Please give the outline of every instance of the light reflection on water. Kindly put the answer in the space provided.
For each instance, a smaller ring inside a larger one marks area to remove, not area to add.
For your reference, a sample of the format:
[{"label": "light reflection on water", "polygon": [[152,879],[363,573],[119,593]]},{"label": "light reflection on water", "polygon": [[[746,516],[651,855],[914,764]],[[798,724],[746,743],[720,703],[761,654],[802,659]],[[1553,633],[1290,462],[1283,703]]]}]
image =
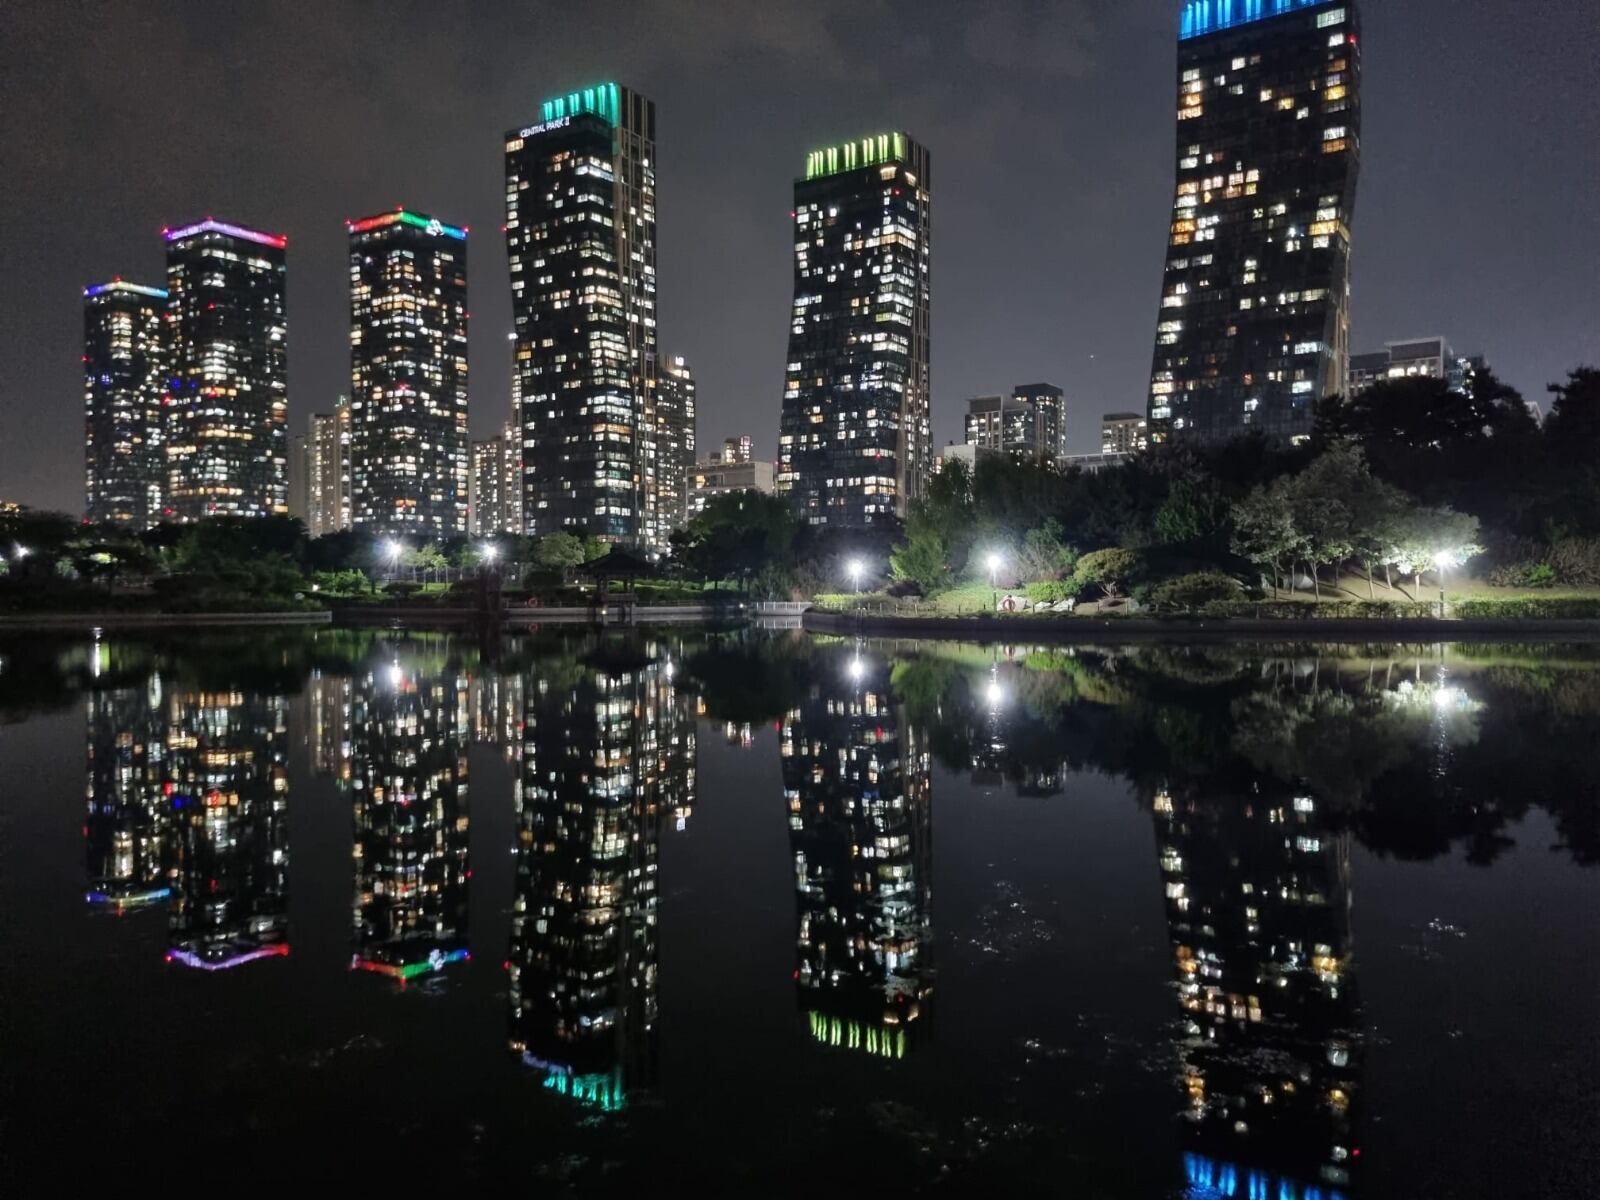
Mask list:
[{"label": "light reflection on water", "polygon": [[[35,863],[35,878],[75,883],[83,912],[126,919],[104,934],[17,890],[2,893],[24,946],[67,948],[6,989],[25,1070],[58,1069],[62,1046],[85,1035],[97,1049],[58,1085],[79,1096],[123,1078],[155,1098],[102,1123],[101,1149],[136,1163],[166,1119],[200,1124],[200,1157],[318,1146],[331,1113],[383,1154],[421,1137],[433,1168],[591,1191],[627,1190],[677,1160],[700,1177],[796,1191],[837,1171],[899,1187],[1033,1185],[1072,1172],[1097,1194],[1325,1198],[1388,1195],[1482,1181],[1473,1144],[1509,1122],[1561,1123],[1577,1095],[1523,1112],[1477,1103],[1447,1122],[1392,1075],[1440,1052],[1425,1033],[1398,1039],[1374,1020],[1425,973],[1456,969],[1452,954],[1410,955],[1417,927],[1356,917],[1365,874],[1447,914],[1457,895],[1501,892],[1551,913],[1571,951],[1600,949],[1571,898],[1593,904],[1600,835],[1592,731],[1600,711],[1600,662],[1570,647],[1173,647],[1074,649],[838,641],[762,633],[525,637],[485,645],[458,635],[324,631],[169,645],[114,637],[7,647],[0,694],[12,778],[44,778],[75,754],[85,807],[79,854]],[[1482,939],[1521,963],[1555,1012],[1578,1007],[1596,976],[1555,971],[1546,942],[1512,926]],[[8,813],[7,859],[47,834],[74,797],[44,788]],[[411,1079],[414,1114],[405,1138],[364,1101],[371,1075]],[[5,1126],[48,1146],[65,1119],[48,1088]],[[1441,1072],[1516,1091],[1518,1062],[1499,1081],[1446,1056]],[[73,961],[102,985],[59,1003]],[[1490,997],[1482,1036],[1519,1028]],[[297,1031],[261,1033],[286,1002],[300,1011]],[[1541,1160],[1502,1156],[1497,1168],[1526,1182]],[[1560,875],[1521,867],[1552,842]],[[163,1038],[191,1044],[193,1063],[165,1060]],[[1596,1154],[1587,1134],[1571,1134],[1568,1162]],[[159,942],[159,971],[126,949]],[[11,1155],[26,1180],[43,1159]],[[476,1111],[465,1132],[440,1113]],[[1484,1057],[1518,1060],[1502,1041]],[[1564,1194],[1553,1171],[1538,1192]]]}]

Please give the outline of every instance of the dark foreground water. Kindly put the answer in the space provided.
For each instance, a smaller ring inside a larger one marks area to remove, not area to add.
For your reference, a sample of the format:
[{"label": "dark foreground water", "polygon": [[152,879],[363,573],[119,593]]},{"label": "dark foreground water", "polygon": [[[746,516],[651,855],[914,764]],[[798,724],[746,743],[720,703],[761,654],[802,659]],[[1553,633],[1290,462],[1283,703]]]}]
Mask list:
[{"label": "dark foreground water", "polygon": [[1572,647],[1142,647],[1084,650],[811,640],[797,634],[521,637],[487,646],[456,635],[322,631],[219,638],[37,640],[0,646],[0,1181],[7,1195],[263,1194],[288,1183],[390,1190],[504,1184],[506,1194],[939,1194],[1264,1198],[1594,1196],[1600,1175],[1600,660]]}]

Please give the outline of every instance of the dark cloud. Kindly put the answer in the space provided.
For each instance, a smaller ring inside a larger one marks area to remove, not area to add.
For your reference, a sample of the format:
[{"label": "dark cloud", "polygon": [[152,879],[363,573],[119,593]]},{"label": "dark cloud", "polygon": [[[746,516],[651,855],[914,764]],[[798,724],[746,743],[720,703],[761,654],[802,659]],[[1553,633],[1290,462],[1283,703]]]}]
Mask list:
[{"label": "dark cloud", "polygon": [[[80,287],[110,274],[160,280],[159,227],[210,212],[290,234],[291,424],[297,429],[347,384],[343,219],[404,203],[471,227],[473,427],[481,435],[501,421],[507,405],[509,305],[501,234],[501,133],[533,116],[543,96],[611,77],[653,96],[659,106],[661,315],[664,349],[689,356],[701,380],[703,438],[750,431],[764,454],[774,450],[789,298],[791,180],[809,148],[881,128],[907,128],[934,152],[934,400],[937,437],[957,437],[963,397],[1042,377],[1067,388],[1075,447],[1092,448],[1100,411],[1142,407],[1170,194],[1175,0],[960,0],[610,0],[587,3],[379,3],[374,0],[123,2],[10,0],[0,5],[0,280],[0,496],[76,510],[81,502]],[[1355,342],[1441,331],[1489,358],[1530,394],[1580,360],[1600,360],[1594,180],[1600,177],[1600,29],[1590,0],[1549,0],[1508,12],[1498,0],[1367,2],[1364,164],[1355,225]]]}]

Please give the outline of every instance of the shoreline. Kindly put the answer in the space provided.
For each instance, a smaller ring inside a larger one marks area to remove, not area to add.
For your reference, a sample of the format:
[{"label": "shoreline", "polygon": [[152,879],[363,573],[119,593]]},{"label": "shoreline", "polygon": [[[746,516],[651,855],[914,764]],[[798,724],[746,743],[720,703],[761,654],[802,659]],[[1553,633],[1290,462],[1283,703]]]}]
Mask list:
[{"label": "shoreline", "polygon": [[1504,619],[1375,618],[1345,619],[1182,619],[1002,616],[918,617],[808,611],[803,614],[801,625],[806,632],[851,635],[936,638],[942,640],[1112,643],[1130,639],[1198,641],[1256,640],[1262,638],[1316,641],[1339,640],[1444,642],[1470,640],[1600,641],[1600,620],[1588,618]]},{"label": "shoreline", "polygon": [[0,633],[11,631],[84,631],[96,629],[130,629],[174,627],[279,626],[318,626],[331,624],[333,615],[330,610],[307,612],[211,613],[52,613],[0,614]]}]

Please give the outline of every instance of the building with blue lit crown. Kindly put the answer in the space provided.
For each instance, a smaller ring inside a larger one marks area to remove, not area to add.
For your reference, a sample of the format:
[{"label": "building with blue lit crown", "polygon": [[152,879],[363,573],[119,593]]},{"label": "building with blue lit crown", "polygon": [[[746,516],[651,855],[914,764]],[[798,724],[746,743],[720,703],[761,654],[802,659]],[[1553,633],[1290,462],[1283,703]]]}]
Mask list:
[{"label": "building with blue lit crown", "polygon": [[1283,443],[1308,436],[1316,403],[1342,391],[1348,362],[1350,232],[1358,169],[1360,122],[1359,18],[1355,0],[1190,0],[1183,9],[1178,50],[1176,181],[1147,407],[1152,440],[1220,440],[1253,431]]},{"label": "building with blue lit crown", "polygon": [[794,189],[794,290],[780,434],[776,490],[790,498],[799,517],[810,524],[857,527],[905,515],[906,503],[920,495],[932,468],[930,417],[930,155],[905,133],[889,131],[811,152]]},{"label": "building with blue lit crown", "polygon": [[653,102],[613,82],[545,100],[538,121],[506,134],[506,231],[513,309],[513,393],[521,456],[524,529],[532,536],[565,531],[618,543],[654,545],[661,541],[651,478],[654,403],[650,394],[656,375],[655,110]]}]

